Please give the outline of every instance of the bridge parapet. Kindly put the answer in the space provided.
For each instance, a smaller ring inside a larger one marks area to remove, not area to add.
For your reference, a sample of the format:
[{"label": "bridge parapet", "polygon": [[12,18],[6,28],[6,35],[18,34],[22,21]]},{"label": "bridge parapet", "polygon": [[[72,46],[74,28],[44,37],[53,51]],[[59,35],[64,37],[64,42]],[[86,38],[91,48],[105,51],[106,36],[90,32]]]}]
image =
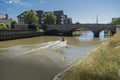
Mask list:
[{"label": "bridge parapet", "polygon": [[117,26],[116,25],[108,24],[73,24],[69,25],[48,25],[48,28],[45,30],[49,32],[53,30],[56,30],[63,33],[66,32],[71,32],[79,28],[85,28],[89,30],[90,30],[95,33],[95,34],[100,32],[104,30],[109,30],[113,32],[116,32],[116,28]]}]

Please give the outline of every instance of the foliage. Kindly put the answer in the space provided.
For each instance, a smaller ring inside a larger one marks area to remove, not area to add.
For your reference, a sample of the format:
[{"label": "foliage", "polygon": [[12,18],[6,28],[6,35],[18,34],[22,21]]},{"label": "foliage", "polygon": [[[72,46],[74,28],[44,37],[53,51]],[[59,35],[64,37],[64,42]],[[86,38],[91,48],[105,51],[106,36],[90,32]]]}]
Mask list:
[{"label": "foliage", "polygon": [[115,19],[111,22],[111,24],[120,25],[120,18],[117,18]]},{"label": "foliage", "polygon": [[18,24],[24,24],[24,22],[18,22]]},{"label": "foliage", "polygon": [[14,24],[18,24],[17,23],[15,20],[11,22],[11,28],[14,28]]},{"label": "foliage", "polygon": [[35,12],[31,10],[31,11],[28,12],[24,14],[24,23],[29,24],[31,24],[37,27],[38,25],[38,21],[39,21],[38,17],[37,17]]},{"label": "foliage", "polygon": [[78,25],[81,23],[77,22],[74,24]]},{"label": "foliage", "polygon": [[54,14],[50,12],[46,14],[45,15],[44,20],[44,24],[49,24],[47,25],[51,24],[55,24],[56,20],[56,16],[52,15]]},{"label": "foliage", "polygon": [[119,39],[120,35],[120,31],[119,33],[117,33],[114,37],[110,38],[107,42],[103,44],[96,50],[87,56],[83,58],[78,62],[71,68],[63,73],[62,75],[58,76],[59,78],[60,76],[60,80],[120,80],[120,37]]},{"label": "foliage", "polygon": [[42,24],[42,29],[45,30],[46,30],[48,26],[49,25],[45,24],[43,26]]},{"label": "foliage", "polygon": [[0,29],[7,29],[8,28],[7,24],[3,23],[0,23]]},{"label": "foliage", "polygon": [[109,46],[115,47],[119,46],[120,48],[120,33],[119,31],[116,35],[115,34],[113,39],[112,37],[109,41]]}]

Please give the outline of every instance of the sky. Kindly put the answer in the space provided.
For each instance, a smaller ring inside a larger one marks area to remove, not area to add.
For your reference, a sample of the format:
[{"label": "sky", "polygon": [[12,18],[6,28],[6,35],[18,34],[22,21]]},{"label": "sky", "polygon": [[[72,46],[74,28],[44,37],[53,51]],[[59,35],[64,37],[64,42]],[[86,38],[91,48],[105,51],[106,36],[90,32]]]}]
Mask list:
[{"label": "sky", "polygon": [[72,18],[74,24],[75,22],[86,23],[96,23],[96,17],[98,14],[98,23],[110,23],[112,18],[116,17],[120,17],[120,0],[0,0],[0,13],[6,14],[6,12],[9,16],[9,17],[14,19],[17,20],[17,16],[23,12],[29,10],[39,10],[50,11],[63,10],[65,15],[66,13],[68,16],[68,17]]}]

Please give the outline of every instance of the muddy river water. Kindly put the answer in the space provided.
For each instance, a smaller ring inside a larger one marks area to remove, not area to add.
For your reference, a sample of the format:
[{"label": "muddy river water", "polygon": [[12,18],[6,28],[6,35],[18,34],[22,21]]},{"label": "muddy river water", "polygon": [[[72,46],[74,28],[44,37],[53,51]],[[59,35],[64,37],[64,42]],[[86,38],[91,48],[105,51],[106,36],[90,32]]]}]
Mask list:
[{"label": "muddy river water", "polygon": [[13,40],[7,41],[1,41],[0,44],[0,80],[53,80],[54,76],[65,69],[76,61],[88,54],[94,49],[100,45],[100,44],[106,40],[106,38],[104,38],[104,34],[102,33],[101,33],[99,38],[95,38],[93,37],[93,33],[89,31],[86,31],[88,32],[84,32],[82,35],[75,37],[66,37],[66,42],[60,42],[61,37],[59,36],[43,36],[30,38]]}]

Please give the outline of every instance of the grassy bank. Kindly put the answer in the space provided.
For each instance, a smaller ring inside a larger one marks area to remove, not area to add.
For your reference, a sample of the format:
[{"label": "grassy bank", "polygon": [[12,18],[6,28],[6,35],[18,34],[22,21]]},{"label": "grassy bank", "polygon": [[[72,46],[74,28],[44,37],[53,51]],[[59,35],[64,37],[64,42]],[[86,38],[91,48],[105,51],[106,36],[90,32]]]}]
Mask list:
[{"label": "grassy bank", "polygon": [[92,52],[88,55],[80,60],[73,66],[69,69],[67,70],[62,74],[58,75],[58,78],[60,78],[60,80],[120,80],[120,32],[116,34],[106,42],[99,47],[99,48]]}]

